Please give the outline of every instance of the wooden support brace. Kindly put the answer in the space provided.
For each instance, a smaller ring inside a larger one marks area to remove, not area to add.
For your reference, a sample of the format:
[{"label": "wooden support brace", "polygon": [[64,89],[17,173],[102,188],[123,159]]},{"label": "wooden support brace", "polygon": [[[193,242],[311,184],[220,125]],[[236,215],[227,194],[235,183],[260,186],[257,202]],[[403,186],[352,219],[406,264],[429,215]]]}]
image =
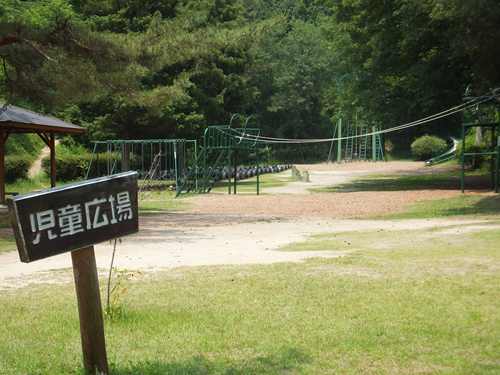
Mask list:
[{"label": "wooden support brace", "polygon": [[85,370],[91,374],[109,374],[105,342],[103,317],[94,250],[93,245],[79,250],[72,251],[72,257],[76,290],[80,321],[81,339],[82,343],[84,366]]}]

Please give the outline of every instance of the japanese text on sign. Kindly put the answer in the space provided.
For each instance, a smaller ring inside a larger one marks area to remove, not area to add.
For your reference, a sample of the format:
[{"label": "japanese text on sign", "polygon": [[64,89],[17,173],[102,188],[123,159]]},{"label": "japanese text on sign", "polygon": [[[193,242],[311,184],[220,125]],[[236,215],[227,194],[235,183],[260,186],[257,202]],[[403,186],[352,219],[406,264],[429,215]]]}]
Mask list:
[{"label": "japanese text on sign", "polygon": [[12,221],[16,242],[21,260],[27,263],[66,252],[75,250],[137,232],[138,226],[137,172],[123,172],[118,174],[85,181],[13,197],[7,200]]},{"label": "japanese text on sign", "polygon": [[[125,191],[112,196],[100,199],[96,198],[94,200],[80,204],[73,205],[69,204],[65,207],[38,212],[30,215],[31,231],[37,234],[32,244],[40,243],[41,236],[47,234],[49,241],[58,237],[57,231],[58,227],[61,237],[73,235],[77,233],[118,223],[123,220],[132,219],[133,215],[129,192]],[[110,220],[104,211],[110,211],[111,215]],[[83,205],[84,211],[81,210]]]}]

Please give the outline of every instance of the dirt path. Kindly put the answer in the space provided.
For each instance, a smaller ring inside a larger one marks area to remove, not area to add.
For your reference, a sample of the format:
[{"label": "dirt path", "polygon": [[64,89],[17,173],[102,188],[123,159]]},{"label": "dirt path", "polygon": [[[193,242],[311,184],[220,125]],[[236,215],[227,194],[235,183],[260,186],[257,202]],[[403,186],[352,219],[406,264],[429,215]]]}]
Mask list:
[{"label": "dirt path", "polygon": [[[270,195],[239,195],[211,194],[195,196],[185,200],[194,205],[189,211],[175,212],[165,215],[140,217],[140,233],[125,238],[118,248],[115,264],[119,269],[140,269],[147,275],[177,267],[188,266],[238,264],[262,264],[278,262],[297,262],[312,257],[332,257],[346,255],[337,251],[301,252],[282,252],[279,248],[291,243],[304,240],[311,234],[380,229],[397,230],[437,227],[448,228],[457,224],[473,228],[485,220],[479,218],[403,220],[391,221],[352,220],[348,217],[365,216],[402,211],[406,205],[422,200],[452,197],[462,194],[457,190],[431,190],[384,192],[368,192],[325,194],[308,194],[306,187],[330,186],[364,174],[383,173],[432,173],[438,169],[426,169],[413,163],[354,163],[345,165],[298,166],[299,170],[309,169],[311,183],[293,182],[282,188],[273,188],[261,193]],[[20,263],[17,251],[0,255],[0,289],[15,289],[34,283],[72,282],[72,270],[71,257],[69,253],[27,264]],[[95,246],[97,263],[103,278],[111,260],[112,245],[105,243]],[[477,192],[484,195],[492,194],[488,192]]]},{"label": "dirt path", "polygon": [[[41,168],[42,159],[50,155],[50,148],[46,146],[42,149],[40,154],[38,158],[34,162],[28,172],[28,178],[32,179],[33,178],[40,172]],[[55,140],[55,141],[56,146],[59,142],[59,140]]]}]

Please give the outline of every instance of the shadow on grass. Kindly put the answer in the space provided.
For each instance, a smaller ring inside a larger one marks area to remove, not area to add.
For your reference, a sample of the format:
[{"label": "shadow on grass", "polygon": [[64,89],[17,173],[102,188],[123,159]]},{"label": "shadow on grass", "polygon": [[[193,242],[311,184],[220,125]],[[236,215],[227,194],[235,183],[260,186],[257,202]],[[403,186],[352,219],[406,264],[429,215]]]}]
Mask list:
[{"label": "shadow on grass", "polygon": [[176,375],[187,374],[191,375],[202,374],[206,375],[211,374],[232,374],[236,375],[259,374],[287,373],[302,365],[310,363],[310,358],[299,350],[295,348],[291,348],[281,353],[264,356],[258,356],[242,361],[235,361],[223,359],[218,361],[209,360],[203,356],[196,356],[188,359],[182,362],[168,362],[168,363],[157,361],[122,364],[110,364],[110,375],[123,375],[148,374],[157,375],[174,374]]},{"label": "shadow on grass", "polygon": [[0,211],[0,228],[11,228],[11,226],[12,226],[9,212],[7,210],[4,210]]},{"label": "shadow on grass", "polygon": [[[470,206],[462,207],[450,207],[447,209],[443,209],[442,212],[446,216],[465,215],[500,214],[500,198],[499,194],[494,196],[479,197],[465,196],[462,198],[471,200]],[[457,200],[463,197],[458,197]],[[477,198],[477,201],[472,201]]]},{"label": "shadow on grass", "polygon": [[[331,193],[335,193],[363,191],[401,191],[424,190],[456,190],[461,189],[461,176],[454,174],[452,175],[382,175],[372,176],[336,186],[320,189],[310,189],[314,192]],[[491,189],[491,182],[490,175],[473,175],[465,177],[465,188],[469,191],[482,191]]]}]

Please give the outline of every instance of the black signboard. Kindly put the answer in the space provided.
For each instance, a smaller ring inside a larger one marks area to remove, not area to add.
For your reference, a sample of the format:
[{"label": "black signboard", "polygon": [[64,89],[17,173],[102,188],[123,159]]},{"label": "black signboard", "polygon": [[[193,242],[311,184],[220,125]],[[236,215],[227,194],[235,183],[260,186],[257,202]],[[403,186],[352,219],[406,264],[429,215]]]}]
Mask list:
[{"label": "black signboard", "polygon": [[7,201],[12,221],[16,241],[21,261],[26,263],[82,248],[133,233],[138,232],[137,172],[125,172],[119,174],[85,181],[9,198]]}]

